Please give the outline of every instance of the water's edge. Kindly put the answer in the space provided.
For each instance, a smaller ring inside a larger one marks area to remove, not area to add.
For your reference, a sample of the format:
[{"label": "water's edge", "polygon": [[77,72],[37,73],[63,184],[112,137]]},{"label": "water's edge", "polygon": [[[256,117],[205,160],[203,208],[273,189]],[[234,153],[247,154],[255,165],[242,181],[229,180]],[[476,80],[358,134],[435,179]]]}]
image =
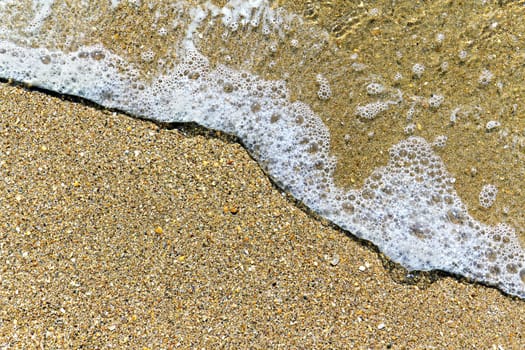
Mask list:
[{"label": "water's edge", "polygon": [[[331,134],[324,122],[307,103],[292,99],[286,80],[269,80],[244,70],[235,69],[227,65],[214,65],[198,48],[199,27],[206,18],[220,18],[230,27],[244,18],[251,19],[246,25],[257,26],[262,15],[270,24],[282,17],[263,0],[243,5],[234,1],[222,9],[210,4],[190,9],[190,19],[175,64],[163,73],[143,78],[140,67],[101,45],[80,47],[69,52],[53,49],[25,46],[10,40],[0,40],[0,77],[43,89],[86,99],[103,107],[122,111],[132,116],[162,123],[196,123],[206,128],[223,132],[238,138],[251,155],[275,183],[312,211],[361,239],[373,242],[386,255],[409,270],[441,270],[499,288],[509,294],[525,298],[525,255],[513,228],[507,224],[487,225],[470,216],[466,207],[454,188],[455,179],[449,174],[444,163],[434,150],[438,145],[417,136],[407,137],[390,148],[388,164],[375,169],[360,188],[348,189],[337,185],[333,179],[338,160],[331,153]],[[368,105],[364,118],[375,118],[375,113],[400,102],[388,101],[380,105]],[[332,93],[324,76],[318,75],[319,99],[328,99]]]}]

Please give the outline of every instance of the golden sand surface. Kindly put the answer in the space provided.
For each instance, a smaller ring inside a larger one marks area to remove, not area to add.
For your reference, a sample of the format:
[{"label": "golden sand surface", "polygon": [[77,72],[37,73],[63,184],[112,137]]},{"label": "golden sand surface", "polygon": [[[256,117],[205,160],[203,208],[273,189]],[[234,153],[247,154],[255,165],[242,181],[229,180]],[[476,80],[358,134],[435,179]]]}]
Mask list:
[{"label": "golden sand surface", "polygon": [[242,147],[226,137],[183,129],[166,129],[152,123],[2,83],[0,87],[0,193],[0,348],[113,348],[158,349],[186,348],[323,349],[367,348],[376,349],[519,349],[524,347],[525,303],[488,287],[436,274],[414,279],[388,267],[375,249],[306,214],[274,186]]}]

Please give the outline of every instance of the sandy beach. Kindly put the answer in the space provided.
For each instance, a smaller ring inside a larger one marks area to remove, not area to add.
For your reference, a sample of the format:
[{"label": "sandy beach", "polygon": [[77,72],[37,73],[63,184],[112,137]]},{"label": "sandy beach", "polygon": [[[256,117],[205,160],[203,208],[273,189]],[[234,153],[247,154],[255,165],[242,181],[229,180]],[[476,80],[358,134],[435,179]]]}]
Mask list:
[{"label": "sandy beach", "polygon": [[523,335],[525,303],[488,287],[437,274],[412,278],[401,270],[389,268],[376,250],[304,212],[270,182],[242,147],[225,136],[184,130],[162,128],[152,123],[2,83],[0,90],[1,239],[0,244],[0,349],[37,348],[119,348],[152,349],[190,348],[375,349],[519,349],[525,346]]}]

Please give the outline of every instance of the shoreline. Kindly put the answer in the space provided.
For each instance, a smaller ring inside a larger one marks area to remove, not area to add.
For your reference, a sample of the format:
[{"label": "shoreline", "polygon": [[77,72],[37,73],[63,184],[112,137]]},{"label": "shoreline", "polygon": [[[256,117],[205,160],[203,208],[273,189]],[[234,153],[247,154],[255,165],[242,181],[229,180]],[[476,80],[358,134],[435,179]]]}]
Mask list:
[{"label": "shoreline", "polygon": [[163,129],[153,123],[67,101],[37,92],[0,84],[2,198],[0,255],[2,259],[0,338],[6,347],[92,347],[177,348],[229,346],[243,348],[424,348],[519,348],[525,345],[522,333],[525,311],[525,302],[505,295],[495,289],[442,276],[432,283],[401,284],[383,265],[379,253],[305,213],[278,191],[239,144],[200,135],[186,136],[178,131]]}]

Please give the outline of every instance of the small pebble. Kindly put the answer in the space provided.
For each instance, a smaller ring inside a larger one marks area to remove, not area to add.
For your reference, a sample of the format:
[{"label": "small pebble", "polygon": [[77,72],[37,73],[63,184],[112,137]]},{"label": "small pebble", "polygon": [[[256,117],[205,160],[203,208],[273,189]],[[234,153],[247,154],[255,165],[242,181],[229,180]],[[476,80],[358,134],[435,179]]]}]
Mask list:
[{"label": "small pebble", "polygon": [[337,266],[340,261],[340,259],[339,255],[335,254],[337,255],[334,255],[330,262],[331,265],[333,266]]},{"label": "small pebble", "polygon": [[489,131],[491,131],[501,126],[500,122],[492,120],[488,122],[487,122],[486,126],[486,130]]}]

